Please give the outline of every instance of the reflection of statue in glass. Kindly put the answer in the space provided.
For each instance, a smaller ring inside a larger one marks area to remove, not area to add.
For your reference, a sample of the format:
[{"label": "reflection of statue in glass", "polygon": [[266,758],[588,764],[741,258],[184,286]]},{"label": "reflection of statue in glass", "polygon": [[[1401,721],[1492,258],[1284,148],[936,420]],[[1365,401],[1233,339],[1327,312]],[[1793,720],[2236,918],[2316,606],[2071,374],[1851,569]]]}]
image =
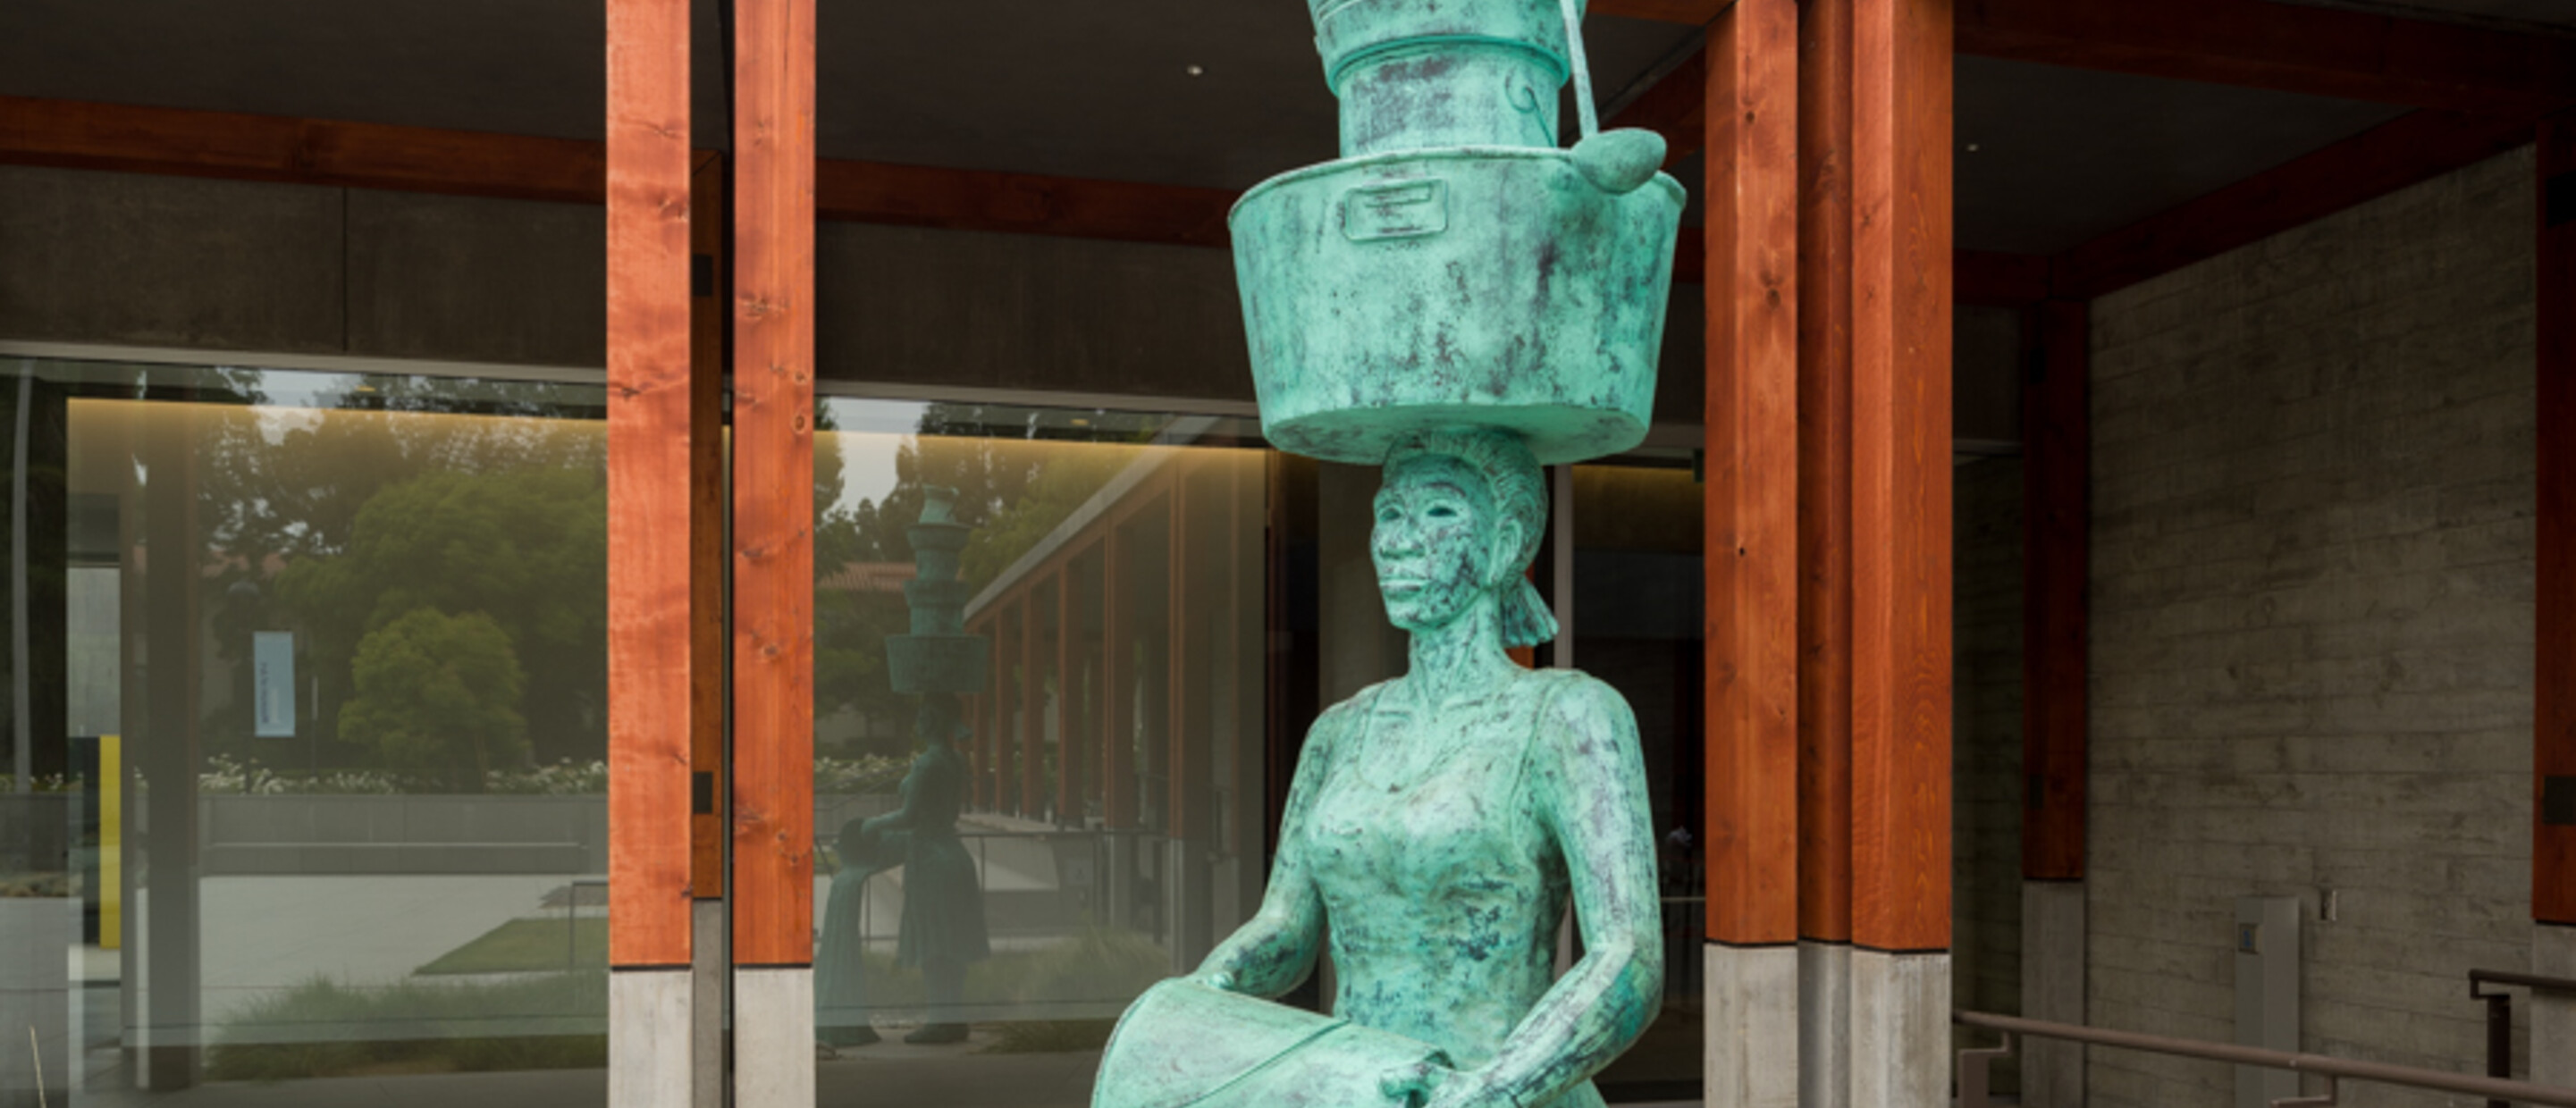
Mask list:
[{"label": "reflection of statue in glass", "polygon": [[924,746],[900,786],[902,805],[897,810],[865,821],[864,837],[904,831],[908,843],[903,852],[903,904],[897,954],[898,965],[923,971],[930,1009],[930,1021],[904,1039],[917,1044],[960,1042],[967,1038],[967,1028],[959,1017],[966,966],[990,954],[976,865],[958,837],[955,826],[968,782],[965,763],[952,741],[963,733],[955,695],[931,694],[924,697],[916,731]]},{"label": "reflection of statue in glass", "polygon": [[962,633],[967,587],[959,578],[959,556],[971,530],[953,519],[954,489],[928,487],[921,519],[907,530],[918,570],[906,587],[911,633],[887,639],[889,677],[896,692],[921,696],[914,731],[922,749],[900,785],[901,807],[862,824],[863,838],[905,832],[902,917],[896,962],[923,971],[931,1009],[929,1023],[906,1038],[909,1043],[952,1043],[968,1037],[959,1013],[967,964],[990,955],[977,870],[954,827],[968,787],[966,765],[952,743],[965,734],[958,696],[984,691],[990,671],[987,639]]},{"label": "reflection of statue in glass", "polygon": [[834,845],[838,867],[831,878],[821,938],[815,961],[815,995],[818,1042],[833,1048],[866,1046],[880,1040],[868,1022],[864,959],[864,888],[870,877],[901,864],[907,849],[903,837],[868,834],[859,819],[845,822]]},{"label": "reflection of statue in glass", "polygon": [[[1334,1016],[1441,1048],[1460,1072],[1437,1084],[1431,1105],[1599,1105],[1587,1079],[1638,1036],[1661,1002],[1662,947],[1648,798],[1633,714],[1615,690],[1578,672],[1522,670],[1504,650],[1553,638],[1554,621],[1523,576],[1545,523],[1545,489],[1537,463],[1517,438],[1500,431],[1425,433],[1395,448],[1377,504],[1372,550],[1389,619],[1412,635],[1409,671],[1329,709],[1312,729],[1293,784],[1263,909],[1207,959],[1198,976],[1218,988],[1269,998],[1289,991],[1312,970],[1328,919],[1337,982]],[[1557,926],[1571,897],[1585,955],[1561,981],[1553,975]]]}]

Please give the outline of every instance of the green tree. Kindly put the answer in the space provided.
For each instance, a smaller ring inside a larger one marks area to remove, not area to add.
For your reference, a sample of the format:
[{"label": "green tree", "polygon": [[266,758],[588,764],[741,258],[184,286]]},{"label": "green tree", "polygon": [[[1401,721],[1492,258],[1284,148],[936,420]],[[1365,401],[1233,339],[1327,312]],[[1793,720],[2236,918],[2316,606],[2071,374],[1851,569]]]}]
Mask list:
[{"label": "green tree", "polygon": [[441,775],[458,791],[480,792],[491,769],[523,767],[529,757],[525,721],[519,710],[525,682],[508,634],[491,615],[476,611],[454,616],[421,606],[370,631],[358,646],[354,667],[356,695],[340,709],[340,733],[349,740],[374,746],[394,768]]},{"label": "green tree", "polygon": [[[598,757],[605,751],[606,495],[601,472],[566,468],[516,468],[487,472],[431,471],[374,492],[355,516],[345,548],[336,555],[292,562],[276,581],[280,601],[312,635],[313,653],[327,670],[331,658],[354,658],[374,634],[420,610],[479,616],[496,628],[534,693],[525,708],[537,756],[545,760]],[[342,730],[343,742],[369,741]]]}]

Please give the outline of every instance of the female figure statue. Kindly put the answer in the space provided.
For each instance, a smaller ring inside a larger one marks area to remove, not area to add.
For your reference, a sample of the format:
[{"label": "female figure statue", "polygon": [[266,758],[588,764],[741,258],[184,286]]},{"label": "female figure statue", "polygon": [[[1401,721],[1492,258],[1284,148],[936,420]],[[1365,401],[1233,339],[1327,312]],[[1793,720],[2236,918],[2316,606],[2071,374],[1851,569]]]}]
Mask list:
[{"label": "female figure statue", "polygon": [[924,694],[915,728],[923,746],[900,785],[901,807],[863,823],[862,836],[875,837],[894,832],[908,832],[903,854],[904,894],[896,963],[923,971],[930,1007],[930,1021],[904,1039],[910,1044],[957,1043],[968,1037],[959,1013],[967,964],[990,956],[980,887],[974,862],[959,839],[955,827],[967,783],[964,759],[951,744],[964,731],[955,694]]},{"label": "female figure statue", "polygon": [[[1296,771],[1266,898],[1259,913],[1212,953],[1196,974],[1205,985],[1264,998],[1284,994],[1311,972],[1328,929],[1337,979],[1334,1016],[1439,1048],[1455,1068],[1432,1091],[1429,1108],[1593,1108],[1604,1103],[1588,1078],[1635,1040],[1660,1005],[1663,966],[1654,847],[1640,746],[1631,709],[1611,687],[1578,672],[1523,670],[1504,651],[1554,637],[1554,620],[1524,577],[1544,529],[1546,491],[1538,464],[1519,436],[1496,429],[1413,434],[1393,447],[1377,502],[1371,549],[1389,619],[1411,635],[1408,672],[1330,708],[1313,727]],[[1561,980],[1553,974],[1558,926],[1570,898],[1583,942],[1584,956]]]}]

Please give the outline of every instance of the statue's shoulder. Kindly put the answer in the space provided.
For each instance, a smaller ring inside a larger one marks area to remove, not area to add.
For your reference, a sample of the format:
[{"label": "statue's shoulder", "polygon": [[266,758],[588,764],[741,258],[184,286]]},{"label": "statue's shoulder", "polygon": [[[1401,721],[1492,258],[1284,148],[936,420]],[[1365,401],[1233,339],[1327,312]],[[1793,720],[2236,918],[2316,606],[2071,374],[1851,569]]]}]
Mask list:
[{"label": "statue's shoulder", "polygon": [[1544,671],[1542,719],[1542,732],[1561,736],[1582,747],[1600,740],[1634,745],[1638,742],[1634,712],[1622,693],[1608,683],[1579,670],[1554,670]]}]

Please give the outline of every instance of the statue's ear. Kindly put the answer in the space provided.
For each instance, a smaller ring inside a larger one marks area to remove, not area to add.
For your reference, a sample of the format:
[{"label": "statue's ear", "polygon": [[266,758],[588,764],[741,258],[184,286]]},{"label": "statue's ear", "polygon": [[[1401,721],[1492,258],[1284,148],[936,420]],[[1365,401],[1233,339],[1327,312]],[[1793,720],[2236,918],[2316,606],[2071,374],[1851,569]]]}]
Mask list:
[{"label": "statue's ear", "polygon": [[1489,588],[1496,587],[1517,578],[1521,572],[1518,556],[1527,537],[1522,521],[1515,515],[1504,514],[1499,516],[1487,530],[1490,537],[1485,585]]}]

